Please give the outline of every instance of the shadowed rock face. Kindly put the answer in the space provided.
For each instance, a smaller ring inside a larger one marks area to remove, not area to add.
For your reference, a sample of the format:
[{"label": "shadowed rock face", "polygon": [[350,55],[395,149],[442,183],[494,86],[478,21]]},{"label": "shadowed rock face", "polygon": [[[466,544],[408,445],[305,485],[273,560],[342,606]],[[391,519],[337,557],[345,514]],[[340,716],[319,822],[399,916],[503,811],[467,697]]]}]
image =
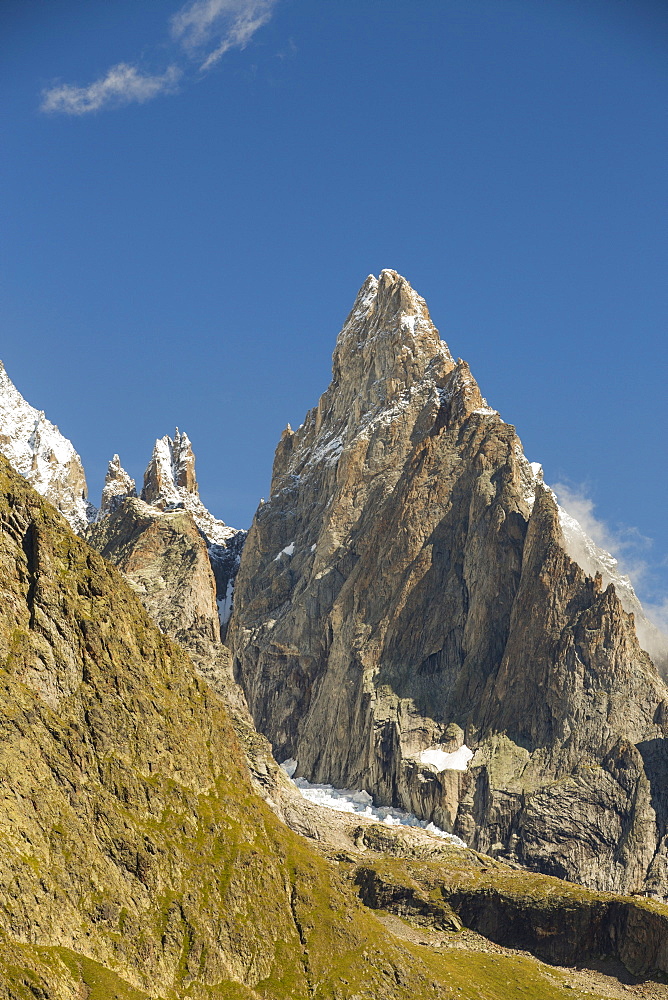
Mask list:
[{"label": "shadowed rock face", "polygon": [[[655,872],[664,870],[665,809],[639,747],[663,741],[668,713],[668,690],[638,643],[633,623],[610,586],[605,590],[567,555],[553,495],[536,479],[514,430],[485,402],[465,362],[455,362],[432,324],[425,303],[395,271],[385,271],[365,282],[336,344],[331,385],[296,433],[287,427],[276,450],[270,500],[259,508],[244,549],[228,638],[256,726],[270,738],[278,758],[296,757],[299,775],[343,787],[365,787],[381,802],[398,805],[454,830],[477,847],[598,888],[664,893]],[[419,759],[425,748],[456,749],[463,740],[477,752],[467,772],[439,771]],[[654,771],[664,774],[661,755],[653,754]]]}]

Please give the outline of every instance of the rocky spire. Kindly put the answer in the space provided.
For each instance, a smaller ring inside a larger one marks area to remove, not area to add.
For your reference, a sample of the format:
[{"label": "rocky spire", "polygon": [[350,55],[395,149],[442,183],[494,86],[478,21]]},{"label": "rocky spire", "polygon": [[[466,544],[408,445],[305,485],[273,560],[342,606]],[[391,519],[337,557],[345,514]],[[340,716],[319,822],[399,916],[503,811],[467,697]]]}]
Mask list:
[{"label": "rocky spire", "polygon": [[[637,642],[633,617],[624,611],[612,585],[605,589],[569,556],[554,498],[525,457],[517,434],[484,399],[465,361],[455,361],[433,326],[424,300],[393,270],[365,282],[336,342],[331,384],[296,432],[286,429],[276,450],[270,500],[258,509],[244,549],[228,638],[255,723],[269,738],[279,759],[296,758],[300,777],[341,787],[367,789],[380,803],[397,805],[458,834],[470,844],[599,888],[630,890],[655,884],[648,865],[656,853],[668,868],[668,813],[661,800],[664,736],[668,731],[668,689]],[[462,738],[476,754],[463,775],[428,763],[460,748]],[[625,746],[636,747],[627,781],[624,777]],[[588,863],[587,843],[598,843],[596,865]]]},{"label": "rocky spire", "polygon": [[81,460],[72,445],[46,417],[43,411],[38,411],[25,400],[13,384],[0,361],[0,449],[14,467],[37,491],[54,505],[66,518],[75,531],[81,532],[96,515],[96,510],[87,500],[86,480]]},{"label": "rocky spire", "polygon": [[137,496],[135,482],[123,468],[116,453],[109,462],[102,493],[101,504],[98,519],[99,521],[113,513],[124,499]]},{"label": "rocky spire", "polygon": [[211,513],[204,505],[199,496],[195,472],[195,458],[188,435],[176,428],[174,439],[166,436],[156,441],[152,457],[144,476],[144,483],[141,498],[144,502],[163,511],[183,508],[189,512],[207,544],[208,553],[216,584],[216,598],[221,626],[225,628],[231,612],[233,600],[234,583],[239,566],[241,552],[246,536],[246,531],[230,527]]},{"label": "rocky spire", "polygon": [[190,440],[185,432],[181,432],[176,428],[174,438],[167,436],[156,440],[152,457],[144,475],[144,483],[141,495],[143,501],[162,510],[178,507],[183,507],[191,513],[197,525],[210,543],[226,544],[230,537],[237,534],[237,530],[228,526],[221,520],[214,517],[203,504],[199,496],[195,472],[195,458]]},{"label": "rocky spire", "polygon": [[189,494],[199,499],[195,471],[195,459],[190,441],[186,433],[182,433],[176,428],[174,438],[166,436],[156,441],[152,457],[144,476],[144,482],[141,497],[144,501],[162,509],[183,503],[185,495]]}]

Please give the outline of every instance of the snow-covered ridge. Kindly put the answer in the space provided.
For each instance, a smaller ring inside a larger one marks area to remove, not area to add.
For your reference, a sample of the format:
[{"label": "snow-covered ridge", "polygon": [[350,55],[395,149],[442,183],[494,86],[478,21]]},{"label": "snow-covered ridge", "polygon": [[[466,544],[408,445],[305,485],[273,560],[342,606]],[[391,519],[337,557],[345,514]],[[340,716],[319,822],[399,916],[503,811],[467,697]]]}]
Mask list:
[{"label": "snow-covered ridge", "polygon": [[86,480],[81,460],[71,443],[45,415],[30,405],[15,387],[0,361],[0,449],[15,470],[29,482],[35,490],[52,503],[66,518],[75,531],[80,532],[96,517],[97,511],[87,500]]},{"label": "snow-covered ridge", "polygon": [[447,841],[455,846],[466,847],[467,845],[460,838],[437,827],[431,822],[418,819],[415,815],[391,807],[381,806],[374,806],[372,796],[364,790],[337,789],[330,785],[309,783],[306,779],[294,776],[297,765],[296,761],[290,759],[283,762],[280,766],[291,779],[304,797],[315,804],[342,812],[358,814],[375,820],[389,826],[419,827],[434,835]]}]

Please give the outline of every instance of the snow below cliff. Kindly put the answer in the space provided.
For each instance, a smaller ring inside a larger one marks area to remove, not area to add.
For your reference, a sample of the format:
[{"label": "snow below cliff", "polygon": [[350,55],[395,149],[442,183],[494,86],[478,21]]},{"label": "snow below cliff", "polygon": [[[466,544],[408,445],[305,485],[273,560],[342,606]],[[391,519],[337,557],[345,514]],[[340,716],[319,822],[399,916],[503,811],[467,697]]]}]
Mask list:
[{"label": "snow below cliff", "polygon": [[451,770],[466,771],[469,763],[473,756],[473,751],[464,744],[458,750],[451,752],[447,752],[438,747],[429,748],[421,752],[419,756],[419,761],[424,764],[427,764],[433,767],[439,772],[446,770]]},{"label": "snow below cliff", "polygon": [[460,838],[437,827],[431,822],[420,820],[414,815],[392,807],[374,805],[372,796],[363,790],[337,789],[327,784],[313,784],[300,777],[294,778],[296,767],[296,761],[290,759],[283,762],[281,767],[294,783],[304,797],[315,804],[343,812],[359,814],[376,820],[389,826],[419,827],[443,839],[456,846],[467,847]]}]

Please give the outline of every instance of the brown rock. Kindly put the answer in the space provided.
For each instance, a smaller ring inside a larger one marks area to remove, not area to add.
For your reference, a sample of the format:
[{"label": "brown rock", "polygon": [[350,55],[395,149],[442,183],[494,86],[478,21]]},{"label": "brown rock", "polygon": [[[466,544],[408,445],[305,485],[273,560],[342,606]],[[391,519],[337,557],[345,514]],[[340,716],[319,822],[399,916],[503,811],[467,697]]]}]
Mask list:
[{"label": "brown rock", "polygon": [[[642,747],[663,746],[667,689],[636,639],[634,624],[609,586],[605,591],[567,555],[552,494],[537,481],[514,430],[485,402],[465,362],[455,363],[432,324],[425,303],[395,271],[366,281],[336,343],[331,385],[296,433],[287,428],[276,451],[270,500],[258,509],[244,551],[228,638],[256,726],[270,739],[278,759],[297,758],[299,775],[340,787],[366,788],[381,803],[401,806],[456,832],[476,846],[599,888],[655,891],[666,826],[666,806],[659,790],[668,773],[657,751],[651,777]],[[446,746],[454,723],[477,754],[467,772],[437,771],[419,760],[425,748]]]}]

